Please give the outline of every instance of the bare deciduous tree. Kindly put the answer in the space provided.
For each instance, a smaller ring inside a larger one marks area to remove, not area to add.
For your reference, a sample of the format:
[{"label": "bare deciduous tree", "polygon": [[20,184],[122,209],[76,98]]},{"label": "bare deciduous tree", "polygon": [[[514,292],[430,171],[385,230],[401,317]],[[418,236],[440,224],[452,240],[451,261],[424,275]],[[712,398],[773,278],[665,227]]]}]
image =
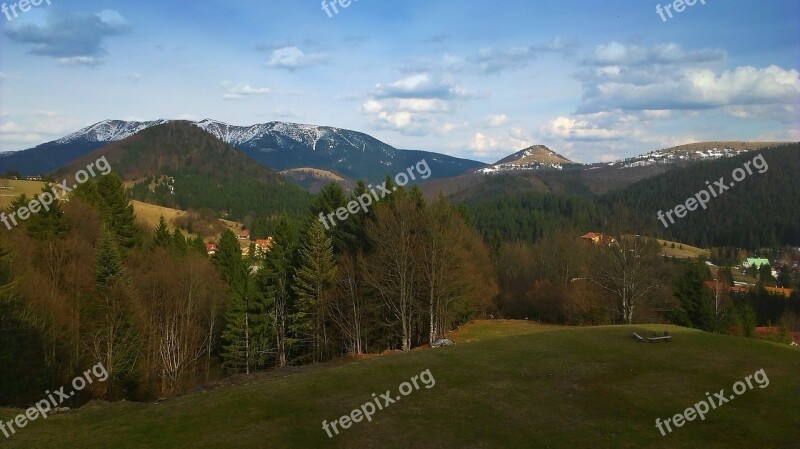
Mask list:
[{"label": "bare deciduous tree", "polygon": [[590,276],[590,280],[611,294],[617,304],[618,313],[624,323],[632,324],[637,307],[652,304],[655,299],[654,294],[660,285],[656,271],[660,250],[655,240],[637,236],[619,236],[614,242],[607,244],[602,243],[595,246],[593,266]]}]

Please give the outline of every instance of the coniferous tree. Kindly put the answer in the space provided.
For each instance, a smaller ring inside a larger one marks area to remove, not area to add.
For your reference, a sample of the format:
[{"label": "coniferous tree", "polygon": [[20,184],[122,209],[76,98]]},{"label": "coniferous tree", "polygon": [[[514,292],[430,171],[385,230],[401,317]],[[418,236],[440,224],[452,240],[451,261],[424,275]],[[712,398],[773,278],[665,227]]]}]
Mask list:
[{"label": "coniferous tree", "polygon": [[244,264],[239,264],[235,269],[231,284],[231,298],[225,316],[227,324],[222,336],[224,342],[222,356],[224,361],[223,365],[229,372],[250,374],[251,368],[259,364],[257,351],[264,346],[257,341],[260,336],[253,331],[253,311],[257,304],[255,284],[248,267]]},{"label": "coniferous tree", "polygon": [[[59,201],[56,199],[46,208],[43,207],[39,212],[32,215],[28,222],[27,231],[28,235],[38,240],[53,240],[62,238],[68,232],[69,227],[66,221]],[[36,195],[41,204],[43,194],[46,193],[52,198],[50,191],[46,187],[41,195]]]},{"label": "coniferous tree", "polygon": [[140,350],[140,334],[136,328],[135,315],[133,310],[129,285],[120,251],[113,235],[104,225],[100,231],[100,238],[97,245],[94,275],[96,293],[87,298],[82,308],[87,319],[82,322],[83,345],[95,359],[100,360],[109,374],[106,384],[107,392],[114,392],[115,382],[133,371],[139,358]]},{"label": "coniferous tree", "polygon": [[116,280],[121,280],[124,272],[124,268],[121,255],[110,231],[104,225],[100,232],[96,255],[94,276],[95,284],[99,286],[107,286]]},{"label": "coniferous tree", "polygon": [[108,208],[98,190],[98,186],[96,182],[90,181],[78,186],[72,193],[72,197],[83,201],[98,210],[104,217],[108,218],[109,214]]},{"label": "coniferous tree", "polygon": [[288,217],[284,214],[279,219],[274,231],[274,243],[265,256],[263,262],[263,267],[258,274],[258,289],[261,294],[262,305],[261,309],[268,314],[270,320],[260,323],[260,332],[274,338],[277,363],[279,367],[285,367],[288,361],[290,347],[293,341],[288,332],[289,318],[291,306],[291,274],[295,244],[293,237],[293,231]]},{"label": "coniferous tree", "polygon": [[104,203],[109,227],[115,233],[118,243],[125,248],[132,248],[138,245],[141,241],[141,231],[136,223],[133,207],[129,199],[121,178],[113,172],[100,179],[97,185],[97,190]]},{"label": "coniferous tree", "polygon": [[299,267],[293,278],[293,284],[292,289],[297,299],[295,311],[291,318],[293,332],[301,342],[308,345],[311,353],[311,361],[316,362],[322,361],[326,355],[329,333],[326,327],[326,304],[331,294],[336,271],[332,239],[326,235],[322,224],[316,220],[312,221],[299,250]]},{"label": "coniferous tree", "polygon": [[175,229],[171,237],[172,246],[179,255],[185,255],[188,249],[188,244],[183,234],[179,229]]},{"label": "coniferous tree", "polygon": [[201,254],[206,255],[206,246],[204,241],[201,236],[196,236],[190,240],[189,244],[189,248],[197,253]]},{"label": "coniferous tree", "polygon": [[[321,216],[327,223],[328,227],[327,229],[331,235],[336,253],[339,254],[355,243],[354,226],[354,216],[349,216],[345,221],[340,221],[335,215],[336,210],[340,208],[346,208],[348,202],[348,198],[341,186],[335,183],[328,183],[319,193],[314,199],[311,204],[311,213],[319,223]],[[333,212],[332,223],[327,217]]]},{"label": "coniferous tree", "polygon": [[688,261],[683,274],[674,283],[675,296],[679,299],[682,311],[672,314],[678,324],[689,326],[708,331],[713,330],[715,321],[709,298],[709,293],[704,284],[709,275],[708,270],[703,261]]},{"label": "coniferous tree", "polygon": [[169,231],[169,229],[165,219],[161,214],[159,222],[154,231],[153,243],[156,247],[167,248],[171,246],[173,242],[173,238]]},{"label": "coniferous tree", "polygon": [[230,285],[233,281],[239,267],[242,263],[242,254],[238,239],[234,233],[230,229],[226,229],[221,235],[217,245],[217,251],[213,258],[214,262],[217,266],[220,272],[221,277]]}]

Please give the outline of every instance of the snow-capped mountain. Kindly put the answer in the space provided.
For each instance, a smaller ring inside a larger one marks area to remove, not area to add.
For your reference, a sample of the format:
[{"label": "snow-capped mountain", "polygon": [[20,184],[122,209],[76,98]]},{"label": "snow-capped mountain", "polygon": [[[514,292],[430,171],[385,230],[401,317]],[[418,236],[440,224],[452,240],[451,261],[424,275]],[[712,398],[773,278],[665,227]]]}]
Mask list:
[{"label": "snow-capped mountain", "polygon": [[107,143],[122,140],[150,127],[159,125],[168,122],[165,120],[159,120],[143,122],[114,120],[106,120],[82,129],[61,139],[54,141],[58,144],[69,144],[77,142],[90,142]]},{"label": "snow-capped mountain", "polygon": [[[364,179],[372,181],[403,171],[424,159],[428,162],[434,178],[453,176],[482,167],[482,163],[425,151],[399,150],[364,133],[331,127],[281,122],[273,122],[248,126],[238,126],[207,119],[193,124],[226,143],[239,149],[258,162],[276,170],[307,168],[326,170],[353,179]],[[144,130],[167,123],[171,120],[137,121],[106,120],[82,129],[63,138],[40,145],[32,149],[0,155],[0,172],[14,170],[23,175],[51,173],[80,157],[111,143],[130,137]]]},{"label": "snow-capped mountain", "polygon": [[688,144],[670,148],[653,151],[637,156],[609,163],[603,165],[618,168],[631,168],[658,165],[671,165],[681,163],[687,163],[708,160],[712,160],[729,157],[733,157],[746,152],[752,151],[783,144],[778,142],[723,142],[703,142]]},{"label": "snow-capped mountain", "polygon": [[570,160],[552,151],[548,147],[541,145],[536,145],[515,153],[503,159],[488,167],[482,168],[475,172],[485,174],[494,174],[512,171],[524,171],[529,170],[552,169],[561,170],[565,164],[574,164]]}]

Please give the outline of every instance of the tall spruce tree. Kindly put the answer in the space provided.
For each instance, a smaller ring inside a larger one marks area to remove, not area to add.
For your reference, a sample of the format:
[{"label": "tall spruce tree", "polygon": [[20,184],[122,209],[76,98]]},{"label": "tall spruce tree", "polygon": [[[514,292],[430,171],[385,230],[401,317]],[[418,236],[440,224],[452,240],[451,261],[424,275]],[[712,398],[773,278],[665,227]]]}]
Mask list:
[{"label": "tall spruce tree", "polygon": [[709,278],[709,270],[703,261],[688,261],[682,275],[674,281],[674,293],[680,302],[681,310],[672,314],[674,320],[679,324],[709,331],[713,330],[715,320],[709,297],[709,293],[703,283]]},{"label": "tall spruce tree", "polygon": [[231,285],[237,273],[238,268],[242,265],[242,254],[238,239],[234,233],[230,229],[226,229],[221,235],[217,245],[217,249],[213,259],[219,271],[222,278],[230,285]]},{"label": "tall spruce tree", "polygon": [[253,331],[253,313],[257,308],[257,290],[248,266],[240,263],[235,269],[231,283],[231,297],[225,316],[227,324],[222,336],[223,342],[222,350],[223,366],[228,372],[249,374],[252,367],[263,364],[260,348],[264,346],[260,341],[262,336]]},{"label": "tall spruce tree", "polygon": [[97,185],[97,189],[99,196],[103,199],[109,227],[115,234],[118,242],[123,248],[132,248],[138,245],[141,241],[141,231],[137,225],[133,208],[124,186],[122,180],[117,174],[112,172],[100,179]]},{"label": "tall spruce tree", "polygon": [[196,236],[188,242],[188,248],[197,253],[205,255],[207,252],[204,240],[200,236]]},{"label": "tall spruce tree", "polygon": [[167,248],[171,246],[173,242],[173,238],[169,231],[169,229],[165,219],[161,214],[159,222],[154,231],[153,243],[156,247]]},{"label": "tall spruce tree", "polygon": [[329,334],[326,324],[326,303],[332,292],[336,271],[332,239],[326,234],[322,224],[317,220],[313,219],[300,247],[299,254],[299,267],[293,278],[293,284],[292,289],[297,299],[296,308],[291,320],[291,328],[296,337],[304,344],[308,346],[310,358],[314,362],[322,361],[327,355]]},{"label": "tall spruce tree", "polygon": [[186,255],[188,248],[188,244],[186,239],[183,234],[179,229],[175,229],[171,237],[172,245],[177,254],[182,255]]},{"label": "tall spruce tree", "polygon": [[65,218],[59,201],[53,197],[49,189],[45,187],[42,194],[36,195],[39,202],[43,204],[42,198],[46,193],[52,201],[46,208],[42,208],[38,213],[32,214],[27,227],[27,233],[31,237],[42,241],[60,239],[68,232],[69,228]]},{"label": "tall spruce tree", "polygon": [[292,237],[294,233],[288,216],[284,214],[279,218],[274,230],[274,243],[264,257],[262,269],[258,273],[258,289],[261,294],[262,303],[261,308],[269,315],[269,321],[262,322],[260,328],[261,332],[274,338],[277,363],[279,367],[285,367],[288,361],[288,352],[293,341],[288,332],[289,317],[292,304],[291,289],[291,274],[295,244]]},{"label": "tall spruce tree", "polygon": [[107,392],[114,393],[116,380],[122,379],[134,370],[141,352],[141,335],[137,328],[131,300],[131,295],[121,254],[114,236],[104,224],[101,228],[96,251],[94,277],[96,292],[85,299],[81,309],[86,318],[81,322],[83,346],[87,348],[92,358],[101,361],[109,374],[106,384]]},{"label": "tall spruce tree", "polygon": [[115,281],[123,279],[124,267],[121,255],[112,234],[105,225],[101,227],[96,254],[94,276],[95,284],[98,286],[107,287]]}]

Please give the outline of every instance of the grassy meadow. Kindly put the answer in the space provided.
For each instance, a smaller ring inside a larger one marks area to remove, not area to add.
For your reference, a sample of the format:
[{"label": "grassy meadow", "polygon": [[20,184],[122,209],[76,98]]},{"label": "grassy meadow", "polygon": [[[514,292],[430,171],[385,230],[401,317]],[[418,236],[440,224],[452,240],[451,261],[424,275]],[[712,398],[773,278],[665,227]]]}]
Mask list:
[{"label": "grassy meadow", "polygon": [[[5,448],[266,448],[586,448],[789,448],[800,440],[800,349],[766,342],[661,325],[562,328],[515,321],[476,322],[453,334],[456,346],[396,354],[345,363],[334,363],[240,379],[234,385],[193,393],[161,403],[93,403],[77,411],[34,422],[1,445]],[[362,421],[330,439],[322,429],[322,420],[333,421],[389,389],[396,395],[399,384],[428,369],[436,380],[434,388],[422,388],[374,415],[372,422]],[[730,394],[734,383],[763,368],[770,379],[767,388],[755,388],[710,412],[705,420],[689,422],[663,437],[655,427],[655,418],[664,420],[723,388]],[[633,331],[646,335],[667,330],[675,337],[671,343],[636,343],[629,337]],[[8,418],[17,411],[4,410],[0,415]]]}]

